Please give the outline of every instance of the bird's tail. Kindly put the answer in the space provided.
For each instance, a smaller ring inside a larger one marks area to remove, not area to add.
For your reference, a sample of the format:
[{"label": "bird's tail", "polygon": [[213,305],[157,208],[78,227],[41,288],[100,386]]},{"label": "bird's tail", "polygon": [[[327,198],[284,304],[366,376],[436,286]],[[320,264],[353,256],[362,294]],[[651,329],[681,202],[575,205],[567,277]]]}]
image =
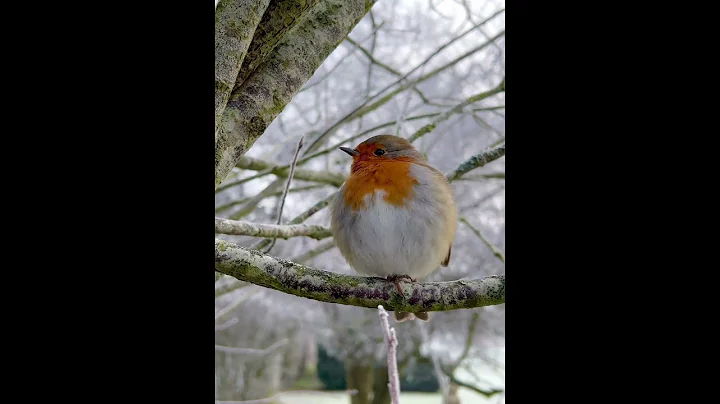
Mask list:
[{"label": "bird's tail", "polygon": [[416,319],[416,318],[426,322],[429,320],[429,313],[425,312],[411,313],[409,312],[395,311],[395,317],[397,322],[403,322],[407,320],[412,320]]}]

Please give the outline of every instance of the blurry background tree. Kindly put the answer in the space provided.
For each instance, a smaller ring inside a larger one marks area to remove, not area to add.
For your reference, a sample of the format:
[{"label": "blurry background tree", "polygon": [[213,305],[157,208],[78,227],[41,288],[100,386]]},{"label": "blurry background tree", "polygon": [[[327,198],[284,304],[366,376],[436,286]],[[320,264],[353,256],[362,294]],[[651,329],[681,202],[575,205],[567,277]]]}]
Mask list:
[{"label": "blurry background tree", "polygon": [[[335,192],[349,173],[350,159],[336,147],[353,146],[371,136],[387,132],[410,139],[442,173],[449,173],[474,154],[504,144],[504,0],[238,0],[216,2],[216,97],[215,101],[216,217],[266,224],[302,223],[327,227],[330,222],[326,208],[309,215],[303,213]],[[250,284],[216,272],[216,401],[264,400],[268,403],[301,403],[304,398],[277,393],[288,390],[355,389],[358,394],[333,396],[338,403],[389,403],[385,352],[376,310],[318,302]],[[404,398],[412,390],[439,390],[445,404],[467,396],[467,403],[504,401],[504,304],[475,309],[438,312],[428,324],[416,321],[394,324],[399,339],[398,356]],[[432,275],[427,281],[470,279],[504,273],[504,158],[497,159],[452,181],[460,216],[451,265]],[[271,250],[273,256],[339,273],[354,274],[328,237],[278,239],[275,243],[256,237],[220,234],[216,237],[244,246]],[[278,216],[289,167],[302,135],[305,139],[280,218]]]}]

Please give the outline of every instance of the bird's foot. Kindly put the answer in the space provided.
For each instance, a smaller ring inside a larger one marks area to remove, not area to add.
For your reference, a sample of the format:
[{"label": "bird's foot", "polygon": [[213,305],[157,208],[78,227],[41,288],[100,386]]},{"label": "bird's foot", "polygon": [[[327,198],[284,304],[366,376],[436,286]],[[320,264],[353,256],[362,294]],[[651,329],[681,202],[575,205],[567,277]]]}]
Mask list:
[{"label": "bird's foot", "polygon": [[395,286],[398,293],[402,295],[402,289],[401,289],[399,284],[400,280],[408,280],[411,282],[418,282],[414,279],[408,275],[404,274],[402,275],[389,275],[386,277],[386,281],[393,282]]}]

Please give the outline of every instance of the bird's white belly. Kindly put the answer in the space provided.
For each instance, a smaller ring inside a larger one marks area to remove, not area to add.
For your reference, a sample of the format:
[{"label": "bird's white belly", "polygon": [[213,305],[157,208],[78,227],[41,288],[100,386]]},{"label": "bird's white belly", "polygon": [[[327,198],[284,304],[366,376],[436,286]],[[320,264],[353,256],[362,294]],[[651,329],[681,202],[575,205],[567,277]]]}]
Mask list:
[{"label": "bird's white belly", "polygon": [[383,200],[384,192],[378,191],[373,195],[367,195],[365,201],[366,209],[352,212],[337,232],[336,239],[339,249],[350,265],[361,274],[385,277],[389,275],[409,275],[418,280],[422,279],[439,267],[441,262],[447,254],[447,245],[441,241],[441,236],[433,225],[438,219],[434,210],[427,208],[426,204],[411,202],[403,207],[391,205]]}]

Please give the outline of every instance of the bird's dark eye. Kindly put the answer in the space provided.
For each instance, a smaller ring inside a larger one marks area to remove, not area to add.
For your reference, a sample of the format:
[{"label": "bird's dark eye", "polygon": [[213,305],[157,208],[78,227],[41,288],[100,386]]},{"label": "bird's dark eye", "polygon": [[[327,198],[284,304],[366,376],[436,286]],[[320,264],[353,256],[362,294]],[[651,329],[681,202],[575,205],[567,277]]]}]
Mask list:
[{"label": "bird's dark eye", "polygon": [[379,156],[383,155],[386,152],[382,149],[377,149],[374,153],[374,155]]}]

